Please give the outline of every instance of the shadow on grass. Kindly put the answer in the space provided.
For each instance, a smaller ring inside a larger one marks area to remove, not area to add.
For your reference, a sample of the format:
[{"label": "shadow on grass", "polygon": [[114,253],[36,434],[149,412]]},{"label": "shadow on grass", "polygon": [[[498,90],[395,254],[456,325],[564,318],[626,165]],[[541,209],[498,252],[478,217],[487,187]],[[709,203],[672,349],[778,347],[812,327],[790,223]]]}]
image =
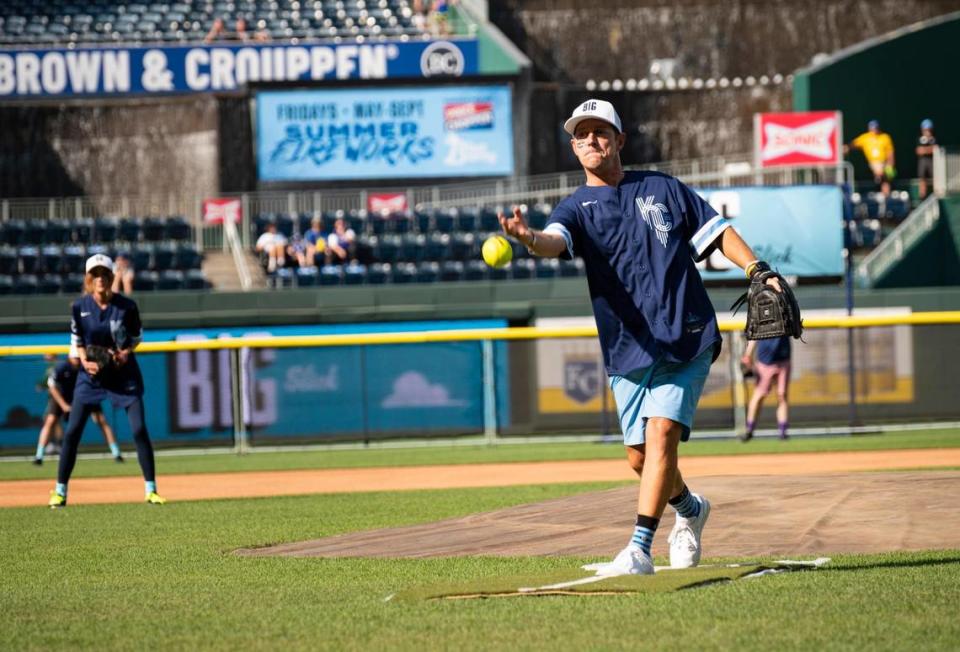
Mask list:
[{"label": "shadow on grass", "polygon": [[873,561],[869,563],[862,564],[852,563],[841,563],[831,562],[820,569],[825,572],[835,572],[854,571],[870,569],[913,568],[932,566],[960,564],[960,555],[939,558],[923,559],[904,559],[900,560],[894,559],[889,560]]}]

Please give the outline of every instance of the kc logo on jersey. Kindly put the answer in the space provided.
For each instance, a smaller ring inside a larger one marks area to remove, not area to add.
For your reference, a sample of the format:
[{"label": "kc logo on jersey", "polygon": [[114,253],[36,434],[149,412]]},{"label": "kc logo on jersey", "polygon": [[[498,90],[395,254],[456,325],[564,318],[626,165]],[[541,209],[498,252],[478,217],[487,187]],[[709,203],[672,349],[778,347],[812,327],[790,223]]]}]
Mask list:
[{"label": "kc logo on jersey", "polygon": [[669,233],[673,227],[672,218],[668,211],[667,207],[661,203],[655,203],[655,196],[651,195],[642,199],[638,197],[636,203],[641,213],[642,218],[649,228],[653,230],[659,242],[666,248],[669,237]]}]

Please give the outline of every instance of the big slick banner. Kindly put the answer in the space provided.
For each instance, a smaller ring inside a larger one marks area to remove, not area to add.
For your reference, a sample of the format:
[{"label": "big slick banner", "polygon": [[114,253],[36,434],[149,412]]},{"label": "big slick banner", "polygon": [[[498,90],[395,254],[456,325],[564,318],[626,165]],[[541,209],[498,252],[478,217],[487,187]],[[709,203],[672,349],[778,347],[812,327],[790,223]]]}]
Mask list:
[{"label": "big slick banner", "polygon": [[763,113],[755,114],[755,160],[758,167],[796,166],[807,165],[839,165],[842,161],[842,130],[841,113],[837,111],[821,111],[817,112]]},{"label": "big slick banner", "polygon": [[447,85],[431,87],[391,87],[290,91],[264,91],[256,94],[257,155],[258,173],[261,181],[323,181],[377,179],[400,179],[511,175],[514,170],[511,89],[508,85],[471,86]]}]

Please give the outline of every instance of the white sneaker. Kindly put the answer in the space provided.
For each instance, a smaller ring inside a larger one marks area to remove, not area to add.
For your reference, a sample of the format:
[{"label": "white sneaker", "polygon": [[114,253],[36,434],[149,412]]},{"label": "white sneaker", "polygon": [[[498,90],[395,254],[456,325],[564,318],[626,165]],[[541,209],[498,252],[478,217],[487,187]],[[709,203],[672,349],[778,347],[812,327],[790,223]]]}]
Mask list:
[{"label": "white sneaker", "polygon": [[675,524],[668,538],[670,545],[670,564],[672,568],[689,568],[697,566],[701,557],[701,535],[710,512],[710,503],[705,497],[694,494],[700,503],[700,512],[697,517],[688,519],[677,514]]},{"label": "white sneaker", "polygon": [[611,577],[625,575],[649,575],[654,574],[654,567],[651,557],[638,548],[629,545],[619,552],[612,562],[600,564],[589,564],[584,566],[584,570],[593,570],[597,576],[606,576]]}]

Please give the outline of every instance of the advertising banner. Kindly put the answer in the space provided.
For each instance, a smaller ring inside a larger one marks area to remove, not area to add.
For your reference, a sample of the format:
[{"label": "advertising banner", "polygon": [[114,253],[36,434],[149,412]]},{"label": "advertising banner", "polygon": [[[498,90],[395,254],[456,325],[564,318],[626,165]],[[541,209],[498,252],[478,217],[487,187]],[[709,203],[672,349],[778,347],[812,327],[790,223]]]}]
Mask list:
[{"label": "advertising banner", "polygon": [[842,163],[842,130],[841,111],[819,111],[817,112],[757,113],[754,120],[755,160],[758,167],[796,166],[805,165],[838,165]]},{"label": "advertising banner", "polygon": [[387,214],[397,212],[405,212],[408,208],[408,199],[406,193],[372,193],[368,195],[368,212],[375,214]]},{"label": "advertising banner", "polygon": [[206,224],[221,224],[226,220],[231,220],[235,223],[240,223],[242,218],[242,204],[240,199],[224,198],[219,199],[207,199],[203,201],[203,219]]},{"label": "advertising banner", "polygon": [[[749,244],[758,256],[784,275],[803,277],[840,277],[843,272],[843,197],[841,189],[835,186],[796,186],[792,187],[758,187],[703,189],[697,190],[718,212],[731,220],[734,227]],[[743,272],[727,260],[718,250],[699,265],[703,280],[742,279]]]},{"label": "advertising banner", "polygon": [[258,175],[261,181],[316,181],[426,178],[510,175],[514,170],[511,94],[509,85],[467,86],[451,85],[432,87],[347,88],[301,91],[266,91],[257,93],[256,130]]},{"label": "advertising banner", "polygon": [[181,93],[235,90],[251,82],[283,82],[362,79],[422,78],[429,79],[456,77],[476,74],[480,68],[476,39],[455,39],[447,41],[424,41],[306,45],[280,44],[200,44],[184,46],[34,49],[0,49],[0,99],[18,99],[44,97],[110,96]]}]

